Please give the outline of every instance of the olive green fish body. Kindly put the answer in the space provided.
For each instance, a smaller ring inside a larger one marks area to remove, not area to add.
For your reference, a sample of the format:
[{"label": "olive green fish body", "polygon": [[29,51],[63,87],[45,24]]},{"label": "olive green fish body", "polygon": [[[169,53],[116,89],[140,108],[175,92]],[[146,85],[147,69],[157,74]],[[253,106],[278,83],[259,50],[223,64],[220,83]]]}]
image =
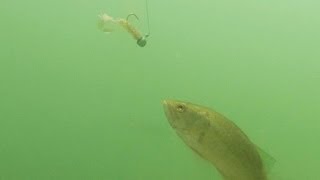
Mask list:
[{"label": "olive green fish body", "polygon": [[165,112],[169,122],[181,139],[191,148],[202,157],[213,164],[224,178],[226,180],[265,180],[267,179],[261,158],[255,146],[243,132],[239,127],[222,115],[208,108],[185,102],[170,100],[166,100],[164,103]]}]

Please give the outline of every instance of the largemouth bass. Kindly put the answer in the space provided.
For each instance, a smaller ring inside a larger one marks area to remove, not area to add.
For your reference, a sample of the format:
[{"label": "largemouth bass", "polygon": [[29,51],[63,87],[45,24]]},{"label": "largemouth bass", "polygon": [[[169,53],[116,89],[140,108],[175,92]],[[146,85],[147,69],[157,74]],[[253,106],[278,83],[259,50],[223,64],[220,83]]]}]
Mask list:
[{"label": "largemouth bass", "polygon": [[266,170],[263,161],[257,148],[240,128],[231,121],[219,113],[209,108],[197,105],[191,103],[173,100],[164,100],[163,103],[165,113],[169,123],[183,141],[192,149],[203,158],[207,160],[215,166],[225,180],[267,180]]}]

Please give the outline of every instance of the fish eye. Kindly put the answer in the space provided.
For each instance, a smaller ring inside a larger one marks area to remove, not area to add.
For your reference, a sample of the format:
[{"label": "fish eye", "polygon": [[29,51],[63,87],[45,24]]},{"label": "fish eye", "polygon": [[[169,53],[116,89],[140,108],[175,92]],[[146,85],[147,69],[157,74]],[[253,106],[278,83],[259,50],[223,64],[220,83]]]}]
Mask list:
[{"label": "fish eye", "polygon": [[182,113],[183,112],[184,112],[186,108],[185,107],[184,105],[180,104],[179,105],[178,104],[176,108],[177,110],[177,111]]}]

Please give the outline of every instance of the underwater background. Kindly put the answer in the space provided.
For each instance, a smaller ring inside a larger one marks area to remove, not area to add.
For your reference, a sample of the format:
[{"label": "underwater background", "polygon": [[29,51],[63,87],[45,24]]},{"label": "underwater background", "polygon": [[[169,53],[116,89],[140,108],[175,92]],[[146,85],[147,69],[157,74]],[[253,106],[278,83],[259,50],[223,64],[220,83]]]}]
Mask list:
[{"label": "underwater background", "polygon": [[185,145],[170,126],[163,112],[161,101],[167,98],[183,100],[211,107],[230,118],[249,136],[251,140],[277,160],[270,174],[270,180],[320,180],[320,94],[320,1],[274,0],[269,1],[237,0],[177,0],[149,1],[150,35],[147,46],[140,48],[128,33],[119,31],[108,34],[101,32],[97,27],[98,15],[102,13],[124,18],[131,13],[136,13],[140,20],[133,23],[144,33],[148,33],[145,0],[66,0],[44,1],[37,0],[23,1],[0,0],[0,180],[153,180],[210,180],[222,179],[213,166],[200,158]]}]

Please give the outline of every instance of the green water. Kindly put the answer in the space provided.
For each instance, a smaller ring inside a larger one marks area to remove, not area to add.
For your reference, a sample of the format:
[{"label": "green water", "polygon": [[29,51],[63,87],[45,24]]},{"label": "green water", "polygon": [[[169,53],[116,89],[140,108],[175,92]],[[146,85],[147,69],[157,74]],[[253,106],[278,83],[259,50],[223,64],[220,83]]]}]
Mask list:
[{"label": "green water", "polygon": [[271,174],[271,180],[319,180],[320,147],[319,143],[320,133],[320,22],[320,2],[313,0],[298,1],[294,0],[267,1],[237,0],[161,1],[149,0],[149,7],[151,35],[145,48],[138,47],[128,33],[115,32],[107,35],[99,31],[96,26],[98,14],[105,12],[116,17],[124,17],[134,11],[140,18],[139,27],[143,32],[147,32],[146,13],[143,0],[121,0],[113,1],[103,0],[83,1],[68,0],[42,1],[38,0],[24,1],[0,0],[0,180],[186,180],[205,180],[220,179],[218,172],[209,164],[194,154],[176,135],[169,125],[163,113],[161,99],[174,98],[209,106],[229,117],[245,131],[252,140],[277,160]]}]

